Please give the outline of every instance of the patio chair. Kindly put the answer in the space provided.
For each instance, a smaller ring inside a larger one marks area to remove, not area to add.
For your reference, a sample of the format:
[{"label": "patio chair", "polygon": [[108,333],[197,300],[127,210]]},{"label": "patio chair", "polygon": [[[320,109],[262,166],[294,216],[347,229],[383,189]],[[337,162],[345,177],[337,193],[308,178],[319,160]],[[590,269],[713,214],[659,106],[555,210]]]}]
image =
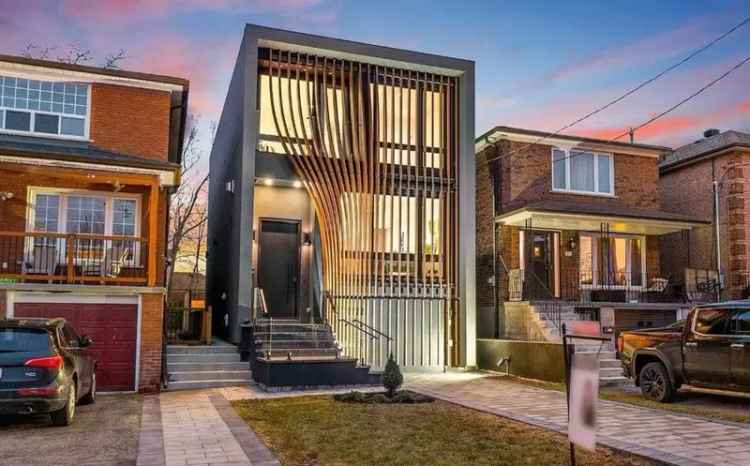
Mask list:
[{"label": "patio chair", "polygon": [[44,244],[38,244],[33,246],[32,250],[28,253],[25,261],[24,262],[23,273],[31,275],[53,275],[57,261],[57,249],[56,245]]},{"label": "patio chair", "polygon": [[117,278],[120,274],[123,268],[127,263],[128,258],[131,256],[131,249],[128,247],[114,247],[109,250],[108,257],[116,257],[108,264],[107,271],[107,277],[112,278]]},{"label": "patio chair", "polygon": [[670,300],[669,288],[670,286],[670,278],[657,277],[652,279],[650,284],[647,288],[643,290],[644,297],[646,302],[666,302]]}]

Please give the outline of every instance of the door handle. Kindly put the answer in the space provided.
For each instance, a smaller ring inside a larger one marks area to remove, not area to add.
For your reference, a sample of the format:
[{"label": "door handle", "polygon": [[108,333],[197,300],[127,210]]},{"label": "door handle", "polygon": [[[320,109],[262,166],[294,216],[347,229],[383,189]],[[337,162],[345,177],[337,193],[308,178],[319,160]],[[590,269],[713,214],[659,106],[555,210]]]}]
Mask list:
[{"label": "door handle", "polygon": [[745,344],[741,343],[733,343],[735,344],[731,344],[731,348],[736,349],[741,349],[745,347]]},{"label": "door handle", "polygon": [[687,347],[696,347],[698,346],[697,342],[686,342],[685,345]]}]

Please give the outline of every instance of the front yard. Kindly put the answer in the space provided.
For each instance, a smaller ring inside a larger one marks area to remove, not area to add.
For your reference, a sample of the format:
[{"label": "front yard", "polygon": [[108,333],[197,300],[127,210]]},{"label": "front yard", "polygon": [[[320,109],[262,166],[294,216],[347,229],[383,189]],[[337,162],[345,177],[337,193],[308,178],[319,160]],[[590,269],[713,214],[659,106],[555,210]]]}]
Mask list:
[{"label": "front yard", "polygon": [[[416,405],[402,404],[396,405],[344,403],[325,396],[235,401],[233,405],[238,414],[256,431],[284,465],[355,464],[557,464],[562,465],[568,462],[568,444],[565,436],[518,422],[439,401]],[[578,451],[579,464],[638,465],[654,464],[644,459],[600,447],[596,452]]]}]

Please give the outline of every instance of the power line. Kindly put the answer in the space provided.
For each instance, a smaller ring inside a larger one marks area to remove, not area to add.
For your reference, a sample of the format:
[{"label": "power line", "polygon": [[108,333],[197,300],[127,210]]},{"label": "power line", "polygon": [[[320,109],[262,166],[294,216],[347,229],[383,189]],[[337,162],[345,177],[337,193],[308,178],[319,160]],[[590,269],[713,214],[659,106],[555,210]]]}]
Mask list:
[{"label": "power line", "polygon": [[[693,58],[711,47],[745,25],[750,22],[750,16],[741,22],[676,63],[672,65],[650,78],[644,81],[613,100],[597,108],[583,116],[560,128],[554,132],[538,138],[533,142],[507,153],[486,161],[488,163],[505,156],[509,156],[515,153],[525,150],[574,126],[620,102],[673,70],[689,61]],[[621,134],[617,139],[623,136]],[[629,131],[624,134],[629,134]]]},{"label": "power line", "polygon": [[610,140],[615,141],[630,133],[630,131],[636,131],[648,125],[680,107],[685,103],[701,94],[708,89],[750,61],[750,56],[748,56],[730,69],[701,88],[700,89],[663,112],[653,117],[641,124],[617,136]]}]

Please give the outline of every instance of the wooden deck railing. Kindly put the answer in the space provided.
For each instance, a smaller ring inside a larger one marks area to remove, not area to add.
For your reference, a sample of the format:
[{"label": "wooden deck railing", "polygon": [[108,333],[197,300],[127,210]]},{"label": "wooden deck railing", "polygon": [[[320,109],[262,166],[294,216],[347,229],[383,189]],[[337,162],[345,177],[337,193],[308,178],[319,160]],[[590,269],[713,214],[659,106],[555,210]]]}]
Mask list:
[{"label": "wooden deck railing", "polygon": [[38,232],[18,232],[0,231],[0,280],[7,282],[102,285],[151,285],[155,276],[153,261],[149,261],[148,239],[128,236],[114,236],[90,234],[73,234]]}]

